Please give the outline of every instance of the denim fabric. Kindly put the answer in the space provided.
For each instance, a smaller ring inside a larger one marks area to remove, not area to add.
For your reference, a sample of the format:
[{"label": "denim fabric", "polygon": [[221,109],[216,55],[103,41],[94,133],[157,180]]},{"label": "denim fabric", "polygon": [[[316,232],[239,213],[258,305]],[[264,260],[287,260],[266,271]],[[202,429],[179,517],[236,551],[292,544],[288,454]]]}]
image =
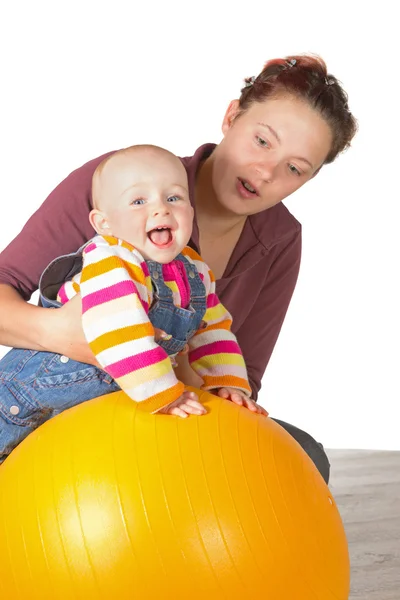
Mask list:
[{"label": "denim fabric", "polygon": [[173,302],[173,295],[171,289],[165,284],[161,264],[150,260],[146,261],[155,291],[153,303],[149,311],[149,318],[153,326],[163,330],[173,337],[169,340],[161,340],[157,342],[171,357],[182,350],[189,339],[199,330],[206,311],[206,289],[195,266],[183,255],[179,254],[177,258],[184,265],[190,288],[190,303],[186,309],[175,306]]},{"label": "denim fabric", "polygon": [[[93,366],[78,362],[57,354],[20,349],[11,349],[0,362],[0,464],[13,449],[30,433],[44,422],[65,410],[88,400],[119,390],[118,384],[104,371]],[[178,255],[185,267],[191,291],[191,299],[188,309],[182,309],[174,306],[172,292],[164,282],[161,264],[149,261],[149,269],[153,279],[155,291],[155,300],[149,312],[149,317],[154,326],[163,329],[173,337],[169,340],[163,340],[160,344],[171,356],[182,350],[186,342],[199,328],[206,309],[206,298],[205,287],[196,269],[183,255]],[[80,271],[82,267],[81,248],[75,253],[57,258],[44,270],[39,284],[41,305],[50,308],[56,308],[61,305],[56,299],[56,295],[62,283]]]},{"label": "denim fabric", "polygon": [[42,423],[69,408],[88,400],[120,389],[111,377],[103,371],[93,366],[74,361],[66,357],[51,353],[20,349],[11,349],[0,362],[0,464],[15,446]]},{"label": "denim fabric", "polygon": [[40,304],[45,307],[56,308],[61,306],[61,303],[57,301],[57,295],[60,288],[65,282],[70,280],[81,271],[83,265],[82,254],[83,248],[91,242],[89,241],[80,247],[76,252],[58,257],[52,261],[43,272],[39,280]]}]

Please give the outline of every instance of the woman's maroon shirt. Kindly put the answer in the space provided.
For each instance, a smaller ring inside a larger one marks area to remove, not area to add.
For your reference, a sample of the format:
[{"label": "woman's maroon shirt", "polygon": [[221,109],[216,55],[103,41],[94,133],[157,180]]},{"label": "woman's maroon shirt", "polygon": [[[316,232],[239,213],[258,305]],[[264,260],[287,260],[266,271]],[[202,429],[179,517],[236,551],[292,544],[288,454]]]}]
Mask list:
[{"label": "woman's maroon shirt", "polygon": [[[281,202],[272,208],[248,217],[240,238],[231,256],[223,277],[217,281],[217,295],[233,317],[233,331],[237,337],[246,362],[254,400],[261,386],[261,380],[276,342],[297,281],[301,255],[301,226]],[[53,258],[74,251],[95,234],[89,222],[88,215],[92,207],[91,186],[92,176],[98,164],[110,153],[90,161],[70,174],[65,180],[60,183],[28,221],[20,233],[0,255],[0,283],[12,285],[27,301],[37,288],[41,273]],[[216,147],[212,144],[205,144],[199,148],[193,156],[182,159],[188,174],[191,200],[193,205],[196,174],[201,163]],[[201,254],[198,227],[195,219],[190,245]]]}]

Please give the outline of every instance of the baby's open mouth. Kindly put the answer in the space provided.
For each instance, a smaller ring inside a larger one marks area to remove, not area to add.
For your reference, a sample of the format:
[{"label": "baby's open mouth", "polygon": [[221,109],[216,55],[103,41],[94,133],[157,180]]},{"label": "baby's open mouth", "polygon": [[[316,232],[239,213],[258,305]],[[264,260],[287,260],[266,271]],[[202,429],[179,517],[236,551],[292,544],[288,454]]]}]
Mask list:
[{"label": "baby's open mouth", "polygon": [[163,247],[167,245],[171,242],[173,238],[171,229],[167,227],[158,227],[146,233],[151,242],[157,246]]}]

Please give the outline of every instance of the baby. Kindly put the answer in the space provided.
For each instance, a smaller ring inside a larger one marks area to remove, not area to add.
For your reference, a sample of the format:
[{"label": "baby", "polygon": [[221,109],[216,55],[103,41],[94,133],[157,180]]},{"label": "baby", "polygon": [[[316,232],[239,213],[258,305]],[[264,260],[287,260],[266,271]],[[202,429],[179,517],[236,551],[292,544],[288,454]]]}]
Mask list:
[{"label": "baby", "polygon": [[[180,160],[168,151],[154,146],[134,146],[115,153],[103,161],[95,171],[92,184],[93,206],[89,219],[97,235],[74,254],[58,258],[47,267],[40,280],[41,301],[44,306],[58,307],[80,292],[82,303],[82,325],[88,343],[101,369],[49,353],[12,349],[0,362],[0,462],[31,431],[44,421],[69,407],[101,395],[121,389],[148,412],[160,412],[185,417],[190,414],[200,415],[206,412],[195,393],[186,391],[183,383],[176,378],[171,359],[187,345],[190,365],[203,380],[203,388],[256,412],[267,413],[250,398],[251,393],[244,361],[231,327],[231,317],[215,295],[215,277],[199,255],[187,245],[192,231],[193,209],[190,203],[186,172]],[[155,327],[167,333],[161,340],[155,342]]]}]

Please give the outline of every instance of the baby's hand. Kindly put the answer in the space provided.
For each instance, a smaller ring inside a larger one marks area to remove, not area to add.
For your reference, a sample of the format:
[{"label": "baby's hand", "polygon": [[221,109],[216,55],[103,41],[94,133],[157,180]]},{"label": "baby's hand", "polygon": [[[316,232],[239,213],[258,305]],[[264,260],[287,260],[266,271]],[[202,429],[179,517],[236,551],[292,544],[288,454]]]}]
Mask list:
[{"label": "baby's hand", "polygon": [[214,393],[220,397],[224,398],[231,401],[237,405],[244,406],[250,410],[250,411],[268,416],[268,412],[262,407],[249,397],[243,392],[234,388],[226,387],[216,389]]},{"label": "baby's hand", "polygon": [[198,401],[198,396],[193,392],[185,391],[179,398],[170,404],[157,411],[158,413],[163,414],[175,415],[184,418],[191,414],[194,415],[202,415],[207,412],[203,405]]}]

